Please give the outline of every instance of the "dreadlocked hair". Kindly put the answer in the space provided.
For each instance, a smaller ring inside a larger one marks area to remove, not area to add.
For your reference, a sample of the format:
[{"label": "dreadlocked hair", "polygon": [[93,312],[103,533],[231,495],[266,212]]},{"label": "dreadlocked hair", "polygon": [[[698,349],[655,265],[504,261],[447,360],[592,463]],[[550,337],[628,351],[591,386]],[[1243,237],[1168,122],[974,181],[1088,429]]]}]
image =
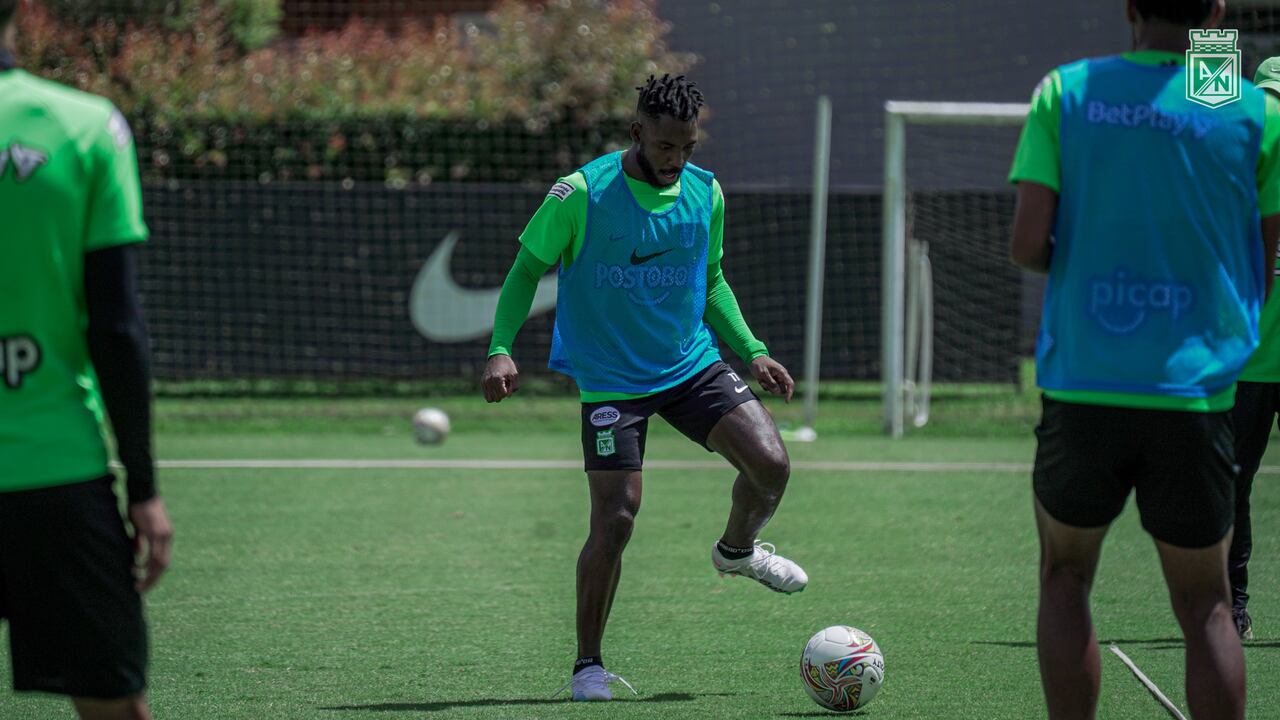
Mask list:
[{"label": "dreadlocked hair", "polygon": [[666,73],[659,79],[652,75],[642,86],[636,88],[639,92],[637,112],[652,118],[656,118],[662,115],[669,115],[680,121],[689,121],[697,118],[699,110],[704,104],[703,96],[694,83],[686,79],[684,75],[673,77]]}]

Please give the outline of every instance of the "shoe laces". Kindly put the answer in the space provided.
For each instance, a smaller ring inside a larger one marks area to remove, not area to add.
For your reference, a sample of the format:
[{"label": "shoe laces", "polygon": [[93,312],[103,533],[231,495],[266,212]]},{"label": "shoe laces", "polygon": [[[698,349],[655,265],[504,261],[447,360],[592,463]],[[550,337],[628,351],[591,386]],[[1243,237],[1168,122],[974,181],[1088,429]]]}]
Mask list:
[{"label": "shoe laces", "polygon": [[773,571],[777,565],[781,564],[781,558],[776,555],[776,547],[771,543],[757,540],[753,547],[761,552],[753,556],[750,562],[750,566],[757,574]]},{"label": "shoe laces", "polygon": [[[615,682],[620,682],[630,690],[633,694],[638,695],[638,693],[632,685],[623,677],[602,669],[603,679],[604,684]],[[571,687],[577,675],[574,675],[551,696],[553,698],[561,694],[567,689]],[[585,670],[581,672],[589,672]]]}]

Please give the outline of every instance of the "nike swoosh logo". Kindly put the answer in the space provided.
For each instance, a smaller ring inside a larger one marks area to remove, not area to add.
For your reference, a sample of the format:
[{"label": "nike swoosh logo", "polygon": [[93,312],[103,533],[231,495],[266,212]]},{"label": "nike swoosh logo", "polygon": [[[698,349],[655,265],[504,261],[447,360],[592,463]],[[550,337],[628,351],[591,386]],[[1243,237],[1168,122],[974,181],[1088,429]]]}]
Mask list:
[{"label": "nike swoosh logo", "polygon": [[[413,284],[410,296],[410,315],[415,328],[428,339],[441,342],[461,342],[489,336],[493,330],[493,320],[502,288],[484,289],[470,289],[459,286],[453,279],[450,271],[451,257],[460,236],[459,231],[452,231],[443,240],[423,265]],[[557,276],[553,274],[540,280],[528,317],[539,315],[555,308],[557,296]]]},{"label": "nike swoosh logo", "polygon": [[642,264],[673,251],[676,248],[670,248],[660,252],[644,256],[637,255],[635,250],[633,250],[630,259],[631,264],[636,265]]},{"label": "nike swoosh logo", "polygon": [[739,394],[747,390],[748,386],[744,385],[740,387],[735,387],[735,392]]}]

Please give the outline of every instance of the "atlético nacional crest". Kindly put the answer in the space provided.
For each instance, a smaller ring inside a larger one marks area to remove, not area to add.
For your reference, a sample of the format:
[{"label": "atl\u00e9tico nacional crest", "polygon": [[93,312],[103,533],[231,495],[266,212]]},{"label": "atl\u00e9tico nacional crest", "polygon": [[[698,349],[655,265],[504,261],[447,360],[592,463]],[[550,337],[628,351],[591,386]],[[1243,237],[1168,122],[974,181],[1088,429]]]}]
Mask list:
[{"label": "atl\u00e9tico nacional crest", "polygon": [[596,439],[596,450],[597,456],[602,457],[613,456],[616,452],[616,448],[614,432],[612,428],[602,431],[598,431]]},{"label": "atl\u00e9tico nacional crest", "polygon": [[1203,30],[1193,29],[1189,31],[1191,45],[1186,54],[1186,91],[1188,100],[1210,108],[1216,108],[1241,99],[1241,76],[1242,54],[1237,46],[1238,31],[1234,29],[1216,30]]}]

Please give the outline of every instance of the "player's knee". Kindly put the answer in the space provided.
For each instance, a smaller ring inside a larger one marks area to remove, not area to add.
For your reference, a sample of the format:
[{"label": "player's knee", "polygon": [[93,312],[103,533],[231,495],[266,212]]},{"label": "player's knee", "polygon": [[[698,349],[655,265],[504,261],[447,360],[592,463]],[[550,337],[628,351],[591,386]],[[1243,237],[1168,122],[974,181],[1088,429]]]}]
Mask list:
[{"label": "player's knee", "polygon": [[757,457],[752,469],[752,474],[758,485],[765,488],[777,490],[784,488],[789,478],[791,468],[789,458],[784,448],[772,448]]},{"label": "player's knee", "polygon": [[621,506],[612,509],[602,514],[597,525],[600,532],[600,538],[607,548],[615,548],[619,549],[627,543],[634,528],[636,509],[628,506]]},{"label": "player's knee", "polygon": [[1230,618],[1230,606],[1229,597],[1214,589],[1170,589],[1170,600],[1175,616],[1185,632],[1194,632],[1211,624],[1217,614]]},{"label": "player's knee", "polygon": [[1040,582],[1043,587],[1051,587],[1059,591],[1074,588],[1088,589],[1092,585],[1093,575],[1090,564],[1071,558],[1044,558],[1041,563],[1040,574]]}]

